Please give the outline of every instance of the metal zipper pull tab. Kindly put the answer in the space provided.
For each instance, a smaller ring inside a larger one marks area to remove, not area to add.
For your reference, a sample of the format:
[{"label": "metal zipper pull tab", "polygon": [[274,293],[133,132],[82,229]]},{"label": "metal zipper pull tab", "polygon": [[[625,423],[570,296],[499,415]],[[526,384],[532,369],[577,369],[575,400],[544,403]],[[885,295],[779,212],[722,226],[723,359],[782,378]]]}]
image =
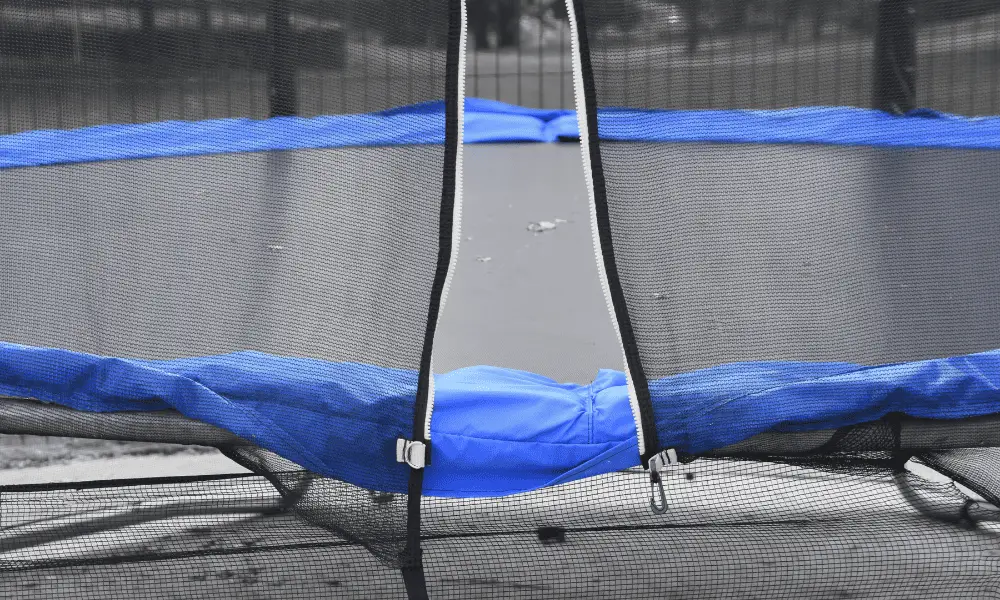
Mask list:
[{"label": "metal zipper pull tab", "polygon": [[667,467],[678,464],[677,452],[673,449],[668,449],[651,457],[647,465],[650,475],[651,494],[650,503],[651,508],[654,514],[661,515],[666,513],[668,509],[667,501],[661,471]]}]

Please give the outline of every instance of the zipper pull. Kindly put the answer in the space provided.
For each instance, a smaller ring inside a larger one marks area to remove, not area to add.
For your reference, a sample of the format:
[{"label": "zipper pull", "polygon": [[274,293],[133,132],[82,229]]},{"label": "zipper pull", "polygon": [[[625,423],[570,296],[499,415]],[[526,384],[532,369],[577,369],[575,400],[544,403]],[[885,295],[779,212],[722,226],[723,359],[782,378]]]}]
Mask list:
[{"label": "zipper pull", "polygon": [[647,465],[650,475],[651,494],[650,503],[651,508],[654,514],[661,515],[666,513],[668,508],[661,471],[667,467],[676,465],[679,463],[676,451],[673,449],[667,449],[657,454],[650,458]]}]

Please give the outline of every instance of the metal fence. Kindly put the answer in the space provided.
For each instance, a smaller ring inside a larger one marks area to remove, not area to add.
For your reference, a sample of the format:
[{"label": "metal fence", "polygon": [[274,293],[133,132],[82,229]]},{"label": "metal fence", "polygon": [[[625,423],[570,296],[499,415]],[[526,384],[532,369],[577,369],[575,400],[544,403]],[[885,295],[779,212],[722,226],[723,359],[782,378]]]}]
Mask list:
[{"label": "metal fence", "polygon": [[[390,88],[397,91],[424,76],[412,58],[442,51],[443,31],[411,32],[393,14],[405,0],[0,0],[0,133],[37,129],[74,127],[103,123],[297,114],[309,115],[353,112]],[[641,52],[647,73],[669,82],[658,97],[642,97],[641,89],[621,102],[665,108],[768,108],[820,104],[868,106],[899,110],[920,106],[969,115],[1000,114],[1000,0],[662,0],[615,0],[616,12],[599,31],[590,31],[621,56]],[[467,94],[540,108],[573,107],[569,25],[561,0],[468,0],[469,40]],[[613,68],[615,60],[603,60],[609,67],[595,76],[628,78],[630,74]]]}]

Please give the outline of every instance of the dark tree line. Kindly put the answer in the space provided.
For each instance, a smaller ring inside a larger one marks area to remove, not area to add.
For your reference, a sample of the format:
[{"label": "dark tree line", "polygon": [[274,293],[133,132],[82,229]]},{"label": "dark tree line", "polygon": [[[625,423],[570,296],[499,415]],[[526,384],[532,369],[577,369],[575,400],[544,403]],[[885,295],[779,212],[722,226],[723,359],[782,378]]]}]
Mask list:
[{"label": "dark tree line", "polygon": [[[674,6],[683,17],[685,42],[689,52],[696,51],[704,37],[712,32],[737,33],[754,26],[752,15],[765,15],[769,27],[784,42],[790,41],[797,26],[804,21],[808,26],[808,35],[814,39],[820,37],[825,26],[831,24],[869,33],[873,31],[878,0],[651,0],[657,4]],[[547,15],[564,21],[567,17],[564,0],[468,0],[469,26],[479,48],[487,48],[490,31],[494,32],[499,48],[518,46],[519,22],[523,14]],[[1000,11],[1000,0],[911,0],[919,20],[930,21],[954,19]],[[639,0],[597,0],[587,4],[591,22],[613,25],[628,32],[638,26],[643,17]]]}]

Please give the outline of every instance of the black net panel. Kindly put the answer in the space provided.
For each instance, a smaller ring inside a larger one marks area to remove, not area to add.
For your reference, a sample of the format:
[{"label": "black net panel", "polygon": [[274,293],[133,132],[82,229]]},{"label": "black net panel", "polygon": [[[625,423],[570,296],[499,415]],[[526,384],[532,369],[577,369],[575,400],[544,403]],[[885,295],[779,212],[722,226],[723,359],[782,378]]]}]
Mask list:
[{"label": "black net panel", "polygon": [[[0,67],[15,84],[0,90],[0,130],[9,131],[120,121],[213,118],[246,115],[265,116],[271,111],[268,82],[272,68],[267,17],[271,5],[265,0],[249,2],[134,0],[29,3],[8,1],[0,15]],[[762,108],[810,103],[869,105],[874,90],[871,65],[877,21],[877,0],[685,0],[670,2],[636,0],[611,4],[603,37],[618,45],[642,43],[643,70],[655,70],[671,82],[668,105],[678,108],[735,106]],[[414,28],[416,21],[394,18],[410,10],[408,2],[300,1],[286,3],[295,21],[285,57],[296,70],[298,108],[304,114],[351,112],[363,107],[367,96],[377,97],[427,75],[419,66],[369,53],[351,41],[385,38],[399,56],[421,53],[427,46],[442,45],[445,37],[441,27]],[[468,2],[469,38],[469,95],[546,108],[572,108],[573,92],[569,29],[563,0],[477,0]],[[963,114],[996,114],[1000,108],[996,71],[998,19],[993,1],[910,0],[918,24],[915,104]],[[46,71],[26,69],[26,57],[48,61]],[[52,93],[61,87],[60,102],[53,102]],[[76,63],[74,75],[65,66]]]},{"label": "black net panel", "polygon": [[971,151],[899,150],[852,147],[748,144],[684,144],[604,142],[600,146],[616,260],[647,376],[651,379],[723,363],[750,360],[843,361],[876,364],[963,354],[996,348],[1000,339],[996,299],[1000,276],[995,266],[1000,248],[993,233],[1000,220],[994,205],[1000,170],[1000,153]]},{"label": "black net panel", "polygon": [[[354,585],[335,576],[337,562],[360,560],[357,577],[386,587],[383,596],[395,596],[408,519],[407,496],[378,490],[406,491],[411,469],[395,460],[395,438],[413,438],[414,422],[422,423],[430,345],[448,259],[455,162],[457,93],[458,4],[438,1],[256,2],[60,2],[21,0],[0,6],[0,132],[175,121],[191,122],[222,117],[263,118],[376,112],[429,101],[446,101],[448,116],[433,122],[439,143],[385,146],[359,143],[365,133],[347,127],[334,146],[271,137],[272,151],[214,152],[84,162],[55,160],[43,166],[0,169],[0,266],[0,341],[134,359],[162,360],[250,351],[275,356],[374,366],[367,379],[344,383],[379,390],[354,414],[327,414],[339,426],[298,428],[293,443],[320,448],[331,436],[353,439],[374,461],[343,460],[343,480],[380,482],[367,489],[307,472],[300,466],[253,445],[228,448],[228,455],[260,476],[214,481],[109,482],[84,489],[47,487],[3,495],[0,552],[29,553],[2,563],[0,595],[100,597],[122,596],[199,597],[218,594],[219,587],[254,586],[254,597],[325,596]],[[61,434],[100,439],[103,421],[60,415]],[[131,436],[127,417],[113,417],[116,439],[156,438],[142,418]],[[190,146],[242,143],[187,128]],[[285,398],[280,384],[257,391],[272,402],[309,405],[311,398]],[[192,522],[181,538],[161,537],[162,523],[175,518]],[[251,353],[237,378],[267,371],[267,360]],[[9,426],[45,420],[27,413],[5,414]],[[129,149],[120,139],[109,139],[96,152]],[[53,537],[35,533],[34,525],[67,528]],[[118,520],[124,512],[146,521],[133,528]]]},{"label": "black net panel", "polygon": [[337,361],[350,360],[403,369],[417,369],[423,344],[437,252],[444,146],[426,145],[188,156],[0,170],[4,209],[3,236],[9,248],[1,283],[7,304],[0,322],[0,335],[8,342],[64,348],[106,355],[161,359],[248,350]]},{"label": "black net panel", "polygon": [[[587,145],[604,263],[638,398],[638,420],[647,442],[646,457],[663,449],[657,441],[688,416],[662,409],[682,395],[666,378],[699,369],[746,361],[824,361],[873,365],[974,353],[1000,347],[1000,323],[995,317],[999,248],[994,237],[1000,156],[990,151],[880,148],[875,145],[783,145],[767,141],[768,132],[757,132],[760,143],[732,143],[707,120],[690,119],[685,142],[627,141],[617,120],[629,108],[630,131],[666,133],[659,109],[713,109],[836,106],[872,107],[899,114],[922,105],[976,114],[996,114],[990,82],[997,80],[995,8],[968,1],[950,9],[921,2],[797,2],[775,3],[677,3],[674,33],[650,15],[669,13],[630,1],[576,1],[589,135]],[[649,522],[607,544],[651,551],[630,577],[666,597],[989,597],[996,594],[998,570],[986,557],[997,548],[996,531],[988,523],[996,513],[993,449],[908,452],[897,415],[884,420],[842,430],[793,455],[779,436],[741,449],[739,462],[698,460],[665,477],[669,508],[656,533]],[[738,367],[709,400],[725,404],[742,389]],[[800,409],[818,411],[845,401],[841,397],[802,394]],[[690,514],[681,490],[704,484],[706,493]],[[712,19],[720,21],[703,29],[685,27],[686,19]],[[748,512],[736,518],[718,516],[744,503]],[[720,476],[714,485],[697,470],[699,464]],[[683,549],[657,549],[676,534]],[[779,30],[753,19],[785,18]],[[939,68],[944,56],[953,61],[950,72]],[[688,409],[710,415],[714,405]],[[686,526],[672,522],[690,516]]]},{"label": "black net panel", "polygon": [[[609,475],[532,494],[482,502],[474,523],[463,522],[469,506],[425,505],[425,528],[434,530],[425,539],[429,587],[434,597],[601,598],[877,598],[992,597],[996,589],[995,532],[987,522],[992,513],[972,507],[973,521],[960,522],[968,498],[949,483],[929,480],[907,472],[897,473],[874,459],[846,474],[807,467],[744,461],[698,460],[666,476],[669,514],[655,517],[648,506],[648,476],[640,470]],[[481,559],[474,564],[460,563],[456,556],[472,552]]]},{"label": "black net panel", "polygon": [[[645,373],[651,379],[722,363],[746,360],[829,360],[875,364],[974,352],[997,347],[1000,337],[994,299],[999,281],[995,266],[1000,247],[990,232],[999,220],[995,205],[1000,156],[991,152],[921,149],[882,149],[862,146],[625,142],[604,140],[598,145],[602,184],[597,200],[607,205],[613,253]],[[606,128],[607,109],[623,107],[659,109],[675,107],[669,94],[686,89],[649,64],[647,53],[658,28],[651,20],[637,20],[622,44],[604,34],[632,4],[624,1],[583,4],[591,70],[590,86],[599,134]],[[826,92],[796,97],[787,93],[753,106],[871,105],[871,98],[846,99]],[[830,69],[807,68],[811,77],[826,84],[843,75],[851,61],[831,46],[815,50]],[[754,94],[740,92],[730,101],[684,103],[686,107],[735,108]],[[730,74],[704,75],[723,89],[753,71],[735,67]],[[977,82],[996,76],[998,66],[982,63]],[[882,65],[869,56],[864,58],[865,82]],[[637,127],[655,124],[655,116],[635,115]],[[890,28],[880,35],[888,45],[900,31]],[[750,89],[769,90],[763,80]],[[776,71],[791,76],[793,65]]]},{"label": "black net panel", "polygon": [[[882,598],[990,598],[996,594],[996,512],[947,480],[915,467],[901,470],[898,463],[870,455],[847,472],[809,465],[743,460],[702,459],[677,467],[665,476],[670,513],[657,517],[648,508],[648,477],[640,470],[615,473],[536,492],[497,499],[463,500],[423,499],[423,545],[429,594],[435,598],[609,598],[632,597],[695,598],[875,597]],[[235,598],[404,597],[401,575],[342,534],[316,525],[309,513],[311,486],[321,483],[300,473],[280,473],[285,484],[302,494],[281,495],[267,480],[254,476],[16,487],[0,490],[5,532],[2,584],[6,597],[47,598],[69,595],[85,598],[165,597],[206,598],[221,594]],[[333,492],[326,488],[324,504],[356,516],[361,490]],[[379,497],[375,503],[383,508],[400,501],[399,497]]]},{"label": "black net panel", "polygon": [[1000,506],[1000,480],[998,480],[998,470],[1000,455],[1000,450],[993,448],[961,448],[949,450],[943,450],[920,454],[921,462],[949,477],[959,484],[963,485],[986,501],[996,506]]},{"label": "black net panel", "polygon": [[[264,477],[239,475],[234,477],[157,479],[6,488],[1,493],[3,532],[0,585],[5,597],[30,598],[76,597],[81,598],[208,598],[220,595],[238,598],[301,598],[367,595],[378,597],[405,597],[400,571],[385,564],[358,542],[330,530],[328,522],[380,511],[386,528],[397,519],[385,514],[401,512],[398,498],[372,503],[365,490],[298,471],[272,474],[282,482],[281,493]],[[376,508],[364,508],[366,501]]]},{"label": "black net panel", "polygon": [[[650,510],[650,476],[639,468],[502,498],[419,498],[318,476],[271,452],[210,431],[212,443],[252,474],[0,487],[0,592],[7,598],[243,598],[404,597],[401,559],[414,500],[422,506],[421,540],[428,592],[438,598],[989,598],[999,594],[995,458],[992,448],[909,452],[899,419],[891,418],[816,436],[797,453],[776,436],[675,465],[664,472],[665,515]],[[296,150],[58,165],[0,170],[3,210],[0,340],[155,359],[244,350],[420,369],[439,260],[441,200],[449,171],[447,145]],[[639,360],[636,372],[650,379],[742,359],[847,360],[872,363],[965,353],[998,346],[995,197],[997,161],[993,154],[967,151],[606,142],[600,145],[609,241]],[[0,99],[6,132],[114,123],[374,111],[446,96],[454,21],[445,2],[79,3],[68,5],[25,0],[0,6]],[[769,108],[814,104],[879,105],[898,112],[917,104],[976,114],[996,112],[996,18],[987,3],[921,3],[913,18],[913,72],[904,60],[878,62],[879,47],[904,48],[907,36],[880,37],[875,2],[678,2],[576,1],[586,38],[588,108]],[[475,42],[510,48],[522,37],[510,27],[520,10],[505,0],[469,9]],[[85,437],[157,438],[145,416],[115,415],[113,423],[58,413],[50,422]],[[413,414],[375,414],[355,440],[408,438]],[[6,404],[1,415],[14,430],[39,431],[30,406]],[[205,435],[171,419],[162,435],[195,441]],[[392,464],[392,487],[405,486],[408,468]],[[359,479],[385,467],[351,462]],[[416,388],[400,385],[397,395],[416,401]],[[480,25],[488,17],[504,22],[491,33]],[[305,430],[319,442],[337,432]]]}]

